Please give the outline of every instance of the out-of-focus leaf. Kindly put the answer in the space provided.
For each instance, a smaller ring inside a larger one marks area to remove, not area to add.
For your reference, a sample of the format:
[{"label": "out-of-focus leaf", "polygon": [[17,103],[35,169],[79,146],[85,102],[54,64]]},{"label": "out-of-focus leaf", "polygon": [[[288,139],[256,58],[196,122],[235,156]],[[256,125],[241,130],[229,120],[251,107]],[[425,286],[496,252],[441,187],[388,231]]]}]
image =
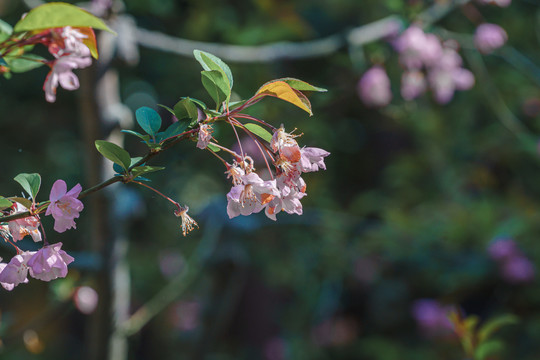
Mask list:
[{"label": "out-of-focus leaf", "polygon": [[500,341],[494,340],[493,340],[482,343],[476,348],[474,356],[474,360],[483,360],[490,356],[494,355],[501,352],[504,348],[504,344]]},{"label": "out-of-focus leaf", "polygon": [[480,344],[488,339],[497,331],[501,328],[508,325],[512,325],[518,323],[520,319],[516,316],[511,314],[506,314],[494,318],[486,322],[480,329],[478,333],[478,337]]},{"label": "out-of-focus leaf", "polygon": [[90,13],[75,6],[70,4],[57,2],[53,2],[41,5],[29,11],[15,26],[13,32],[19,32],[30,31],[69,26],[74,27],[91,27],[97,29],[105,30],[114,33],[103,21]]},{"label": "out-of-focus leaf", "polygon": [[21,73],[26,72],[39,67],[43,66],[46,59],[40,56],[32,54],[24,54],[23,56],[17,57],[6,56],[5,59],[11,71],[15,73]]},{"label": "out-of-focus leaf", "polygon": [[13,30],[12,26],[4,21],[0,19],[0,42],[1,42],[7,39],[12,34]]}]

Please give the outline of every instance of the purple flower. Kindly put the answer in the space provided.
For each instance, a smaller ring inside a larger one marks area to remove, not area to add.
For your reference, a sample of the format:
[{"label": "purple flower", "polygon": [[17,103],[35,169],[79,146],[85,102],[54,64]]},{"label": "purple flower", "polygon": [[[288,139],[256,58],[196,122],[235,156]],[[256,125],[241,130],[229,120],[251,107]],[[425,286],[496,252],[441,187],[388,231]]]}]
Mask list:
[{"label": "purple flower", "polygon": [[451,332],[453,328],[451,323],[447,316],[451,309],[450,307],[441,305],[438,301],[431,299],[419,299],[414,302],[412,308],[412,314],[418,325],[423,332],[430,336],[437,335],[445,335]]},{"label": "purple flower", "polygon": [[380,65],[375,65],[363,74],[357,86],[358,95],[365,105],[372,107],[380,107],[388,105],[392,98],[390,81],[384,69]]},{"label": "purple flower", "polygon": [[255,213],[260,212],[264,207],[274,196],[278,196],[279,192],[276,187],[276,180],[263,181],[256,173],[249,173],[249,174],[241,176],[242,184],[233,186],[227,196],[228,203],[227,208],[227,213],[230,219],[240,215],[246,216]]},{"label": "purple flower", "polygon": [[199,127],[198,137],[197,148],[201,149],[205,149],[208,145],[212,138],[213,129],[211,125],[212,124],[201,124]]},{"label": "purple flower", "polygon": [[394,46],[399,55],[399,59],[401,63],[406,69],[413,70],[417,70],[421,69],[423,65],[429,65],[439,60],[441,56],[442,49],[440,41],[434,34],[425,34],[421,28],[415,25],[412,25],[403,32],[399,38],[395,41]]},{"label": "purple flower", "polygon": [[440,104],[446,104],[452,99],[456,90],[466,90],[470,88],[474,85],[474,75],[468,70],[460,67],[450,68],[438,67],[430,70],[428,77],[428,79],[436,101]]},{"label": "purple flower", "polygon": [[520,252],[518,249],[514,240],[509,238],[502,238],[496,240],[489,245],[487,251],[489,255],[493,260],[497,261],[501,261],[505,259],[513,257],[520,254]]},{"label": "purple flower", "polygon": [[0,283],[5,289],[10,291],[16,286],[21,283],[27,283],[28,281],[27,277],[29,268],[28,269],[27,263],[32,256],[36,252],[21,252],[21,253],[13,257],[8,264],[0,264]]},{"label": "purple flower", "polygon": [[48,102],[54,102],[56,99],[56,90],[59,84],[66,90],[74,90],[79,88],[79,81],[76,75],[71,71],[74,69],[87,67],[91,65],[90,51],[87,47],[83,45],[85,50],[80,50],[83,55],[77,55],[71,54],[62,56],[53,62],[51,71],[47,75],[43,88],[45,92],[45,97]]},{"label": "purple flower", "polygon": [[326,170],[326,166],[324,162],[324,158],[330,155],[330,153],[322,149],[313,147],[305,147],[300,150],[301,154],[300,165],[301,163],[301,168],[302,172],[312,172],[317,171],[320,169]]},{"label": "purple flower", "polygon": [[61,250],[62,243],[56,243],[56,244],[45,246],[39,250],[28,260],[27,264],[30,271],[30,275],[35,278],[40,280],[47,281],[53,280],[59,277],[64,278],[68,273],[67,265],[75,260],[74,258],[67,254],[65,251]]},{"label": "purple flower", "polygon": [[61,233],[71,228],[77,228],[74,219],[79,217],[79,213],[83,210],[84,206],[82,202],[77,199],[82,189],[80,184],[75,185],[68,193],[66,183],[62,180],[57,180],[53,185],[50,194],[50,204],[46,211],[46,215],[52,215],[55,220],[54,230]]},{"label": "purple flower", "polygon": [[[24,218],[15,220],[8,222],[8,228],[11,235],[14,241],[18,241],[23,239],[26,235],[30,235],[34,241],[34,242],[38,242],[42,240],[42,236],[39,230],[40,222],[38,218],[34,216],[30,216]],[[15,212],[12,214],[15,214],[28,211],[28,209],[19,203],[15,203]]]},{"label": "purple flower", "polygon": [[406,100],[412,100],[416,98],[425,92],[426,88],[426,82],[424,74],[420,71],[415,70],[411,71],[406,71],[402,74],[401,85],[401,93],[402,97]]},{"label": "purple flower", "polygon": [[517,255],[509,258],[504,261],[501,268],[502,277],[508,282],[514,284],[525,283],[530,282],[534,280],[535,274],[535,268],[529,259],[522,255]]},{"label": "purple flower", "polygon": [[495,24],[486,23],[479,26],[477,28],[474,35],[474,43],[478,50],[484,54],[488,54],[504,45],[507,40],[507,34],[505,30],[501,27]]}]

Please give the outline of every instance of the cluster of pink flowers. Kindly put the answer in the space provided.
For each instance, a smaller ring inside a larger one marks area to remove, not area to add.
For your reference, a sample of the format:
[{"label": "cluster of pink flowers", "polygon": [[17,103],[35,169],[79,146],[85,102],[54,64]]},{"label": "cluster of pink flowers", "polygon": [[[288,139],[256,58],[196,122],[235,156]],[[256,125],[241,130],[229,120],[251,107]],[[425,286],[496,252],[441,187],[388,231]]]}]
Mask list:
[{"label": "cluster of pink flowers", "polygon": [[501,238],[492,242],[487,249],[489,256],[495,261],[496,261],[502,278],[509,283],[516,284],[528,283],[534,280],[535,276],[535,268],[532,262],[521,252],[513,239],[505,238]]},{"label": "cluster of pink flowers", "polygon": [[[256,171],[253,159],[246,154],[238,155],[235,151],[229,150],[235,157],[233,164],[225,163],[227,168],[226,173],[232,181],[232,187],[227,196],[227,214],[231,219],[240,215],[245,216],[265,210],[266,215],[272,220],[276,220],[276,214],[282,211],[292,214],[302,215],[303,209],[300,201],[306,194],[306,182],[301,178],[302,173],[318,171],[320,169],[326,170],[324,160],[330,153],[322,149],[311,147],[300,148],[295,138],[299,136],[286,132],[283,126],[275,130],[268,148],[264,148],[266,152],[262,150],[264,145],[258,144],[262,154],[271,156],[275,171],[273,172],[268,168],[271,179],[265,181]],[[200,127],[198,148],[200,144],[208,145],[210,133],[207,128]]]},{"label": "cluster of pink flowers", "polygon": [[452,99],[455,91],[470,89],[474,84],[474,76],[470,71],[462,67],[462,59],[457,50],[458,46],[456,42],[451,40],[442,42],[436,35],[424,33],[420,27],[412,25],[400,35],[394,45],[396,50],[399,54],[399,60],[405,70],[402,76],[401,94],[405,100],[413,100],[425,92],[428,87],[432,90],[435,100],[441,104],[446,104]]},{"label": "cluster of pink flowers", "polygon": [[[42,241],[42,235],[39,229],[41,223],[38,215],[32,215],[23,218],[10,221],[6,224],[0,225],[0,235],[17,249],[17,254],[7,263],[0,263],[0,283],[6,290],[11,290],[19,284],[28,282],[28,273],[33,278],[45,281],[67,276],[67,265],[75,260],[61,249],[63,243],[48,244],[45,239],[45,245],[38,251],[23,251],[14,244],[29,234],[36,243]],[[63,232],[68,229],[76,227],[74,219],[79,217],[79,213],[84,207],[81,201],[77,199],[81,191],[81,186],[78,184],[68,192],[66,184],[63,180],[57,180],[53,185],[50,194],[50,203],[45,215],[52,215],[55,221],[54,228],[57,232]],[[19,203],[14,203],[11,215],[30,211]]]},{"label": "cluster of pink flowers", "polygon": [[499,48],[504,45],[508,37],[506,31],[502,28],[495,24],[485,23],[478,26],[475,32],[474,37],[474,42],[477,49],[484,54],[488,54]]},{"label": "cluster of pink flowers", "polygon": [[53,103],[56,99],[56,92],[58,85],[62,86],[65,90],[74,90],[79,88],[79,81],[76,75],[72,72],[74,69],[87,67],[91,65],[91,53],[89,47],[82,42],[90,36],[85,34],[82,29],[74,28],[68,26],[61,28],[57,28],[46,30],[46,33],[41,42],[47,46],[49,51],[55,58],[47,64],[52,68],[47,76],[43,86],[45,93],[46,100]]},{"label": "cluster of pink flowers", "polygon": [[359,97],[364,103],[366,105],[370,107],[380,107],[388,105],[392,98],[391,85],[389,77],[383,67],[379,65],[375,65],[365,72],[358,83],[357,90]]}]

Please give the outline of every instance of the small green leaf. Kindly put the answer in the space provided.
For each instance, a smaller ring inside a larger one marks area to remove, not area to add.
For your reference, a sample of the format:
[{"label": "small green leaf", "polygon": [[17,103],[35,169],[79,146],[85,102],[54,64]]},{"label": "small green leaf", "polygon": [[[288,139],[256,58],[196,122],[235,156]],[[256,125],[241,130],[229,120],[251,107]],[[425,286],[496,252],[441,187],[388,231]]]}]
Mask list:
[{"label": "small green leaf", "polygon": [[214,70],[208,71],[201,71],[201,77],[202,83],[205,88],[217,105],[218,107],[223,102],[229,99],[231,91],[228,85],[226,78],[221,71]]},{"label": "small green leaf", "polygon": [[130,130],[121,130],[121,132],[136,136],[140,138],[145,142],[148,143],[150,140],[150,136],[148,135],[144,135],[134,131]]},{"label": "small green leaf", "polygon": [[131,159],[129,153],[125,150],[117,145],[113,143],[102,140],[96,140],[95,145],[97,149],[104,157],[121,166],[127,171],[131,163]]},{"label": "small green leaf", "polygon": [[132,169],[131,173],[132,173],[134,177],[138,177],[145,174],[158,171],[165,169],[165,167],[147,166],[139,166],[133,169]]},{"label": "small green leaf", "polygon": [[509,325],[515,324],[519,322],[519,318],[517,316],[510,314],[506,314],[504,315],[498,316],[486,322],[480,329],[478,333],[479,343],[483,342],[493,335],[497,331],[502,327]]},{"label": "small green leaf", "polygon": [[19,203],[28,209],[30,209],[32,205],[32,201],[31,201],[28,199],[21,197],[9,197],[8,199],[15,202]]},{"label": "small green leaf", "polygon": [[153,137],[159,131],[162,122],[161,118],[158,113],[154,110],[148,107],[142,107],[136,110],[136,118],[138,123],[145,132]]},{"label": "small green leaf", "polygon": [[95,29],[99,29],[114,33],[103,21],[90,13],[75,6],[70,4],[57,2],[53,2],[41,5],[29,11],[24,18],[17,23],[14,28],[14,32],[22,32],[70,26],[75,27],[90,27]]},{"label": "small green leaf", "polygon": [[156,105],[165,109],[171,113],[173,115],[175,115],[174,110],[167,106],[162,104],[158,104]]},{"label": "small green leaf", "polygon": [[270,143],[272,139],[272,134],[262,127],[257,124],[251,123],[247,123],[243,125],[249,130],[249,131]]},{"label": "small green leaf", "polygon": [[190,100],[196,104],[200,106],[201,109],[206,110],[207,108],[206,104],[200,100],[189,97]]},{"label": "small green leaf", "polygon": [[7,208],[9,208],[14,204],[11,201],[3,197],[0,197],[0,210],[3,210]]},{"label": "small green leaf", "polygon": [[35,173],[22,173],[17,175],[14,179],[16,181],[21,185],[26,192],[30,195],[32,199],[35,199],[40,188],[41,182],[41,178],[39,174]]},{"label": "small green leaf", "polygon": [[211,151],[215,152],[219,152],[221,149],[213,144],[209,143],[207,146]]},{"label": "small green leaf", "polygon": [[186,129],[188,125],[188,123],[184,121],[185,122],[177,121],[179,122],[175,122],[168,127],[165,131],[158,134],[159,142],[180,134],[184,132]]},{"label": "small green leaf", "polygon": [[[142,157],[132,157],[130,163],[130,167],[134,166],[137,163],[144,158]],[[141,164],[139,165],[143,165],[145,164]]]},{"label": "small green leaf", "polygon": [[194,55],[197,61],[200,63],[204,70],[210,71],[211,70],[216,70],[222,72],[225,76],[227,78],[229,89],[232,89],[233,85],[233,78],[232,73],[228,65],[221,60],[221,59],[214,55],[203,51],[198,50],[194,50]]},{"label": "small green leaf", "polygon": [[193,101],[187,96],[174,105],[174,114],[177,119],[181,121],[189,118],[190,122],[198,120],[198,111],[197,107]]},{"label": "small green leaf", "polygon": [[25,54],[20,57],[15,57],[7,56],[4,58],[8,65],[11,71],[15,73],[21,73],[26,72],[39,67],[43,66],[46,59],[40,56],[32,54]]},{"label": "small green leaf", "polygon": [[504,344],[500,341],[495,340],[491,340],[480,344],[476,349],[474,355],[474,360],[483,360],[492,355],[499,354],[504,348]]}]

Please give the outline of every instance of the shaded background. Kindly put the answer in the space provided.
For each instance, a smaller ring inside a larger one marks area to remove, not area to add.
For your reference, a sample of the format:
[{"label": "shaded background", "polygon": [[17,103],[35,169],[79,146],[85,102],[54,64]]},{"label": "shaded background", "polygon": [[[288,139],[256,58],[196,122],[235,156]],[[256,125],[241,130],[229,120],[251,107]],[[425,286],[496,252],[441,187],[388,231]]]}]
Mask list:
[{"label": "shaded background", "polygon": [[[66,250],[76,258],[66,279],[47,283],[34,281],[0,294],[2,359],[53,359],[96,358],[108,352],[111,324],[104,324],[103,316],[113,318],[124,311],[135,312],[164,288],[170,289],[162,310],[127,341],[128,359],[465,359],[458,340],[436,320],[437,306],[418,317],[413,310],[421,298],[456,306],[484,320],[503,313],[518,314],[521,322],[498,333],[507,346],[491,359],[537,359],[540,355],[540,291],[537,280],[515,281],[487,254],[488,245],[498,238],[511,238],[534,265],[539,261],[539,162],[536,146],[540,100],[536,69],[512,50],[482,57],[472,48],[461,49],[467,67],[477,76],[474,89],[457,93],[450,105],[440,106],[427,95],[409,103],[399,99],[400,66],[389,42],[377,41],[362,47],[345,46],[320,57],[259,63],[227,61],[235,77],[234,91],[245,99],[270,79],[292,76],[330,91],[311,95],[314,117],[273,98],[255,105],[251,113],[271,123],[304,132],[298,143],[328,149],[327,171],[305,174],[308,189],[302,217],[280,213],[276,224],[261,214],[228,220],[225,195],[230,186],[220,162],[188,141],[154,159],[151,165],[166,166],[166,171],[150,175],[157,189],[189,206],[201,229],[183,238],[169,203],[140,187],[120,186],[86,203],[76,231],[54,234],[49,219],[43,219],[50,241],[62,241]],[[103,66],[80,72],[81,89],[73,93],[59,89],[57,103],[46,104],[41,87],[48,69],[42,68],[1,81],[0,117],[3,163],[0,181],[3,196],[21,193],[12,178],[20,172],[40,172],[44,199],[56,178],[88,187],[96,183],[93,140],[116,135],[118,124],[130,126],[125,111],[148,105],[159,110],[165,123],[172,120],[156,103],[172,106],[184,95],[211,102],[200,83],[200,66],[194,59],[151,49],[124,45],[106,65],[118,72],[120,101],[126,106],[110,115],[88,113],[96,100],[94,82],[101,78]],[[406,24],[435,3],[431,1],[301,1],[220,1],[126,0],[123,5],[116,3],[115,12],[129,14],[139,27],[186,39],[223,44],[257,45],[279,41],[304,41],[347,33],[349,29],[395,14]],[[522,0],[506,8],[477,6],[487,21],[501,25],[508,32],[509,45],[534,62],[538,63],[538,2]],[[361,104],[356,89],[359,77],[374,62],[384,62],[393,84],[394,100],[386,109],[370,109]],[[475,28],[458,6],[429,29],[442,34],[444,29],[470,37]],[[83,315],[71,300],[73,287],[87,285],[99,290],[100,306],[95,314]],[[0,17],[13,24],[28,7],[19,0],[0,1]],[[235,143],[229,128],[218,126],[215,135],[223,145]],[[144,149],[134,137],[124,139],[129,153],[144,155]],[[513,132],[507,121],[518,121],[523,126]],[[5,260],[13,254],[7,246],[0,253]],[[122,304],[113,304],[114,293]],[[110,277],[121,274],[117,284]],[[118,295],[119,286],[129,294]]]}]

